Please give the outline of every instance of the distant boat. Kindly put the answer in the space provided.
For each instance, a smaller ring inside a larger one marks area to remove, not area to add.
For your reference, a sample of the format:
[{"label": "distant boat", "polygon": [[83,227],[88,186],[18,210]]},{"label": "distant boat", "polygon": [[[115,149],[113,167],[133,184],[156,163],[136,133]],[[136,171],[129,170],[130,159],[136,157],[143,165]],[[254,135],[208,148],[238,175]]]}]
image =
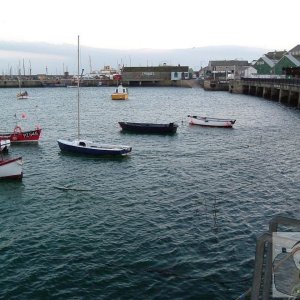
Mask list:
[{"label": "distant boat", "polygon": [[11,159],[3,159],[3,157],[0,157],[0,179],[22,179],[23,175],[23,164],[22,157],[15,158]]},{"label": "distant boat", "polygon": [[8,132],[2,133],[0,131],[0,140],[10,140],[11,143],[18,143],[33,142],[37,142],[39,141],[42,129],[38,127],[37,127],[33,130],[23,131],[20,126],[17,125],[14,129],[14,131],[12,132]]},{"label": "distant boat", "polygon": [[[77,154],[81,154],[87,156],[122,156],[126,155],[132,151],[132,147],[123,145],[119,145],[101,144],[86,140],[80,138],[80,100],[79,94],[80,89],[79,88],[80,84],[79,75],[79,35],[78,38],[78,67],[77,98],[77,130],[78,138],[72,141],[66,140],[61,139],[57,140],[60,149],[63,151],[69,152]],[[83,69],[82,72],[83,74]]]},{"label": "distant boat", "polygon": [[21,91],[21,82],[20,78],[18,78],[19,86],[19,90],[20,90],[18,94],[17,92],[17,99],[28,99],[29,97],[28,92],[26,91]]},{"label": "distant boat", "polygon": [[128,92],[127,88],[123,87],[122,84],[119,84],[117,88],[116,88],[114,93],[111,96],[112,100],[127,100],[128,98]]},{"label": "distant boat", "polygon": [[172,134],[176,133],[178,126],[176,123],[141,123],[123,122],[119,122],[119,124],[124,131],[139,133],[152,134]]},{"label": "distant boat", "polygon": [[189,119],[189,123],[193,125],[197,125],[211,127],[217,127],[228,128],[232,128],[236,121],[235,119],[231,119],[217,118],[208,117],[194,116],[188,115]]},{"label": "distant boat", "polygon": [[17,99],[29,99],[29,95],[28,95],[27,91],[22,91],[24,92],[19,92],[17,95]]}]

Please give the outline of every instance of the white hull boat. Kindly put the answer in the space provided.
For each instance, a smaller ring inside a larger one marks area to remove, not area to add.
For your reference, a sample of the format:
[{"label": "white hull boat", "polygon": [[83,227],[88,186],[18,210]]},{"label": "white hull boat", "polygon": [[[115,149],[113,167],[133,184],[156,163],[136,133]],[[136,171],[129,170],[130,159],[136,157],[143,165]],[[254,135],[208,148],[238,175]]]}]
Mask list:
[{"label": "white hull boat", "polygon": [[22,179],[23,175],[23,166],[22,157],[19,157],[17,158],[1,160],[0,161],[0,179]]},{"label": "white hull boat", "polygon": [[192,125],[197,125],[201,126],[214,127],[228,128],[232,128],[236,121],[235,119],[216,118],[208,117],[194,116],[188,115],[189,119],[189,123]]}]

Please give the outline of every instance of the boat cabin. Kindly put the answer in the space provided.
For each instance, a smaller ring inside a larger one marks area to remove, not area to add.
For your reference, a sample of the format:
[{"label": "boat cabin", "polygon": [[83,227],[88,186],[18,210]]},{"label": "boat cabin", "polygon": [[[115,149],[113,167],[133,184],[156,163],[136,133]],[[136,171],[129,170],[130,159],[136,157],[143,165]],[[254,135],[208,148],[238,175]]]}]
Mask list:
[{"label": "boat cabin", "polygon": [[127,88],[125,88],[121,85],[120,85],[116,88],[115,93],[127,93]]}]

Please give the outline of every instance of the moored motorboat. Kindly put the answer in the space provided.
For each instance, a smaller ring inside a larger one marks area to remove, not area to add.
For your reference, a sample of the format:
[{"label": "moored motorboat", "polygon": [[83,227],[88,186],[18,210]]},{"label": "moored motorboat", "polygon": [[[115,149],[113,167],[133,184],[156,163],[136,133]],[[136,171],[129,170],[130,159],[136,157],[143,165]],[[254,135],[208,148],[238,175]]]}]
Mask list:
[{"label": "moored motorboat", "polygon": [[236,121],[235,119],[217,118],[208,117],[194,116],[188,115],[189,119],[189,123],[193,125],[197,125],[211,127],[217,127],[228,128],[232,128]]},{"label": "moored motorboat", "polygon": [[19,158],[7,159],[0,159],[0,179],[22,179],[23,175],[23,166],[22,157],[17,157]]},{"label": "moored motorboat", "polygon": [[13,132],[8,132],[2,133],[0,131],[0,140],[10,140],[11,143],[16,143],[37,142],[39,141],[42,129],[37,126],[36,127],[34,130],[31,130],[23,131],[21,127],[19,125],[15,127]]},{"label": "moored motorboat", "polygon": [[139,133],[154,134],[172,134],[176,133],[178,126],[175,122],[169,123],[144,123],[124,122],[119,122],[119,124],[124,131]]},{"label": "moored motorboat", "polygon": [[120,85],[116,88],[115,92],[111,95],[112,100],[127,100],[128,98],[128,92],[127,88],[123,87],[122,84],[118,84]]}]

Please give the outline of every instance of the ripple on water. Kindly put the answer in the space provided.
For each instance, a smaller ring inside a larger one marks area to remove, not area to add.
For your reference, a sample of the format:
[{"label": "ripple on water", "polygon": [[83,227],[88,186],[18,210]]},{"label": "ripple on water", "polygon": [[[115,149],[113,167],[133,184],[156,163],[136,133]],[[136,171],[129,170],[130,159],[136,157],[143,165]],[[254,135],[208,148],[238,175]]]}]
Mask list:
[{"label": "ripple on water", "polygon": [[[13,101],[11,88],[0,90],[0,104],[7,114],[0,116],[1,124],[14,127],[5,116],[25,111],[30,122],[36,117],[43,128],[43,137],[38,146],[11,146],[11,156],[23,155],[24,161],[24,178],[22,183],[3,182],[0,187],[0,225],[1,283],[0,298],[19,299],[65,299],[69,298],[114,299],[233,299],[250,287],[256,237],[267,229],[269,220],[279,213],[299,218],[299,138],[299,112],[259,98],[225,93],[207,93],[200,89],[130,88],[130,98],[127,102],[117,103],[110,100],[111,87],[82,89],[82,119],[81,128],[83,136],[107,143],[121,143],[133,146],[132,156],[124,159],[89,159],[60,153],[56,140],[60,138],[74,138],[76,134],[75,92],[70,89],[35,89],[29,92],[36,96],[25,103]],[[180,126],[174,136],[134,135],[121,133],[117,121],[178,122]],[[235,129],[227,130],[189,126],[185,117],[189,114],[237,118]]]}]

